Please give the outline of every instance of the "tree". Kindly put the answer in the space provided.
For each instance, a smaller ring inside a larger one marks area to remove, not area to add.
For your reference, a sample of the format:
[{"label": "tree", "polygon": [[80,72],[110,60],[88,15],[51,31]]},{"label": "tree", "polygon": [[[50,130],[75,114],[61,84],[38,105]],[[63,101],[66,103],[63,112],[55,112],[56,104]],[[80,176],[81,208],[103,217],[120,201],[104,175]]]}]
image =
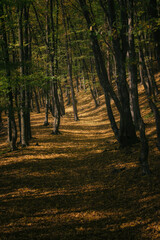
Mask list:
[{"label": "tree", "polygon": [[20,139],[22,147],[24,147],[28,145],[27,131],[27,127],[26,108],[26,81],[24,77],[25,75],[25,68],[24,63],[25,63],[24,44],[24,40],[23,25],[24,7],[23,3],[18,5],[18,19],[19,27],[18,25],[19,33],[19,47],[20,73],[21,79],[20,94],[21,99],[20,100],[20,106],[21,124],[21,134]]},{"label": "tree", "polygon": [[70,89],[71,91],[72,101],[74,116],[74,120],[77,121],[79,120],[78,115],[77,106],[77,102],[75,97],[75,93],[73,84],[72,73],[72,57],[70,43],[70,39],[68,35],[68,26],[69,22],[68,24],[65,8],[64,5],[63,0],[61,0],[62,15],[64,28],[65,30],[65,43],[67,59],[68,70],[69,78]]},{"label": "tree", "polygon": [[4,7],[2,3],[0,3],[0,17],[1,21],[2,37],[2,48],[4,52],[4,59],[5,67],[7,82],[7,89],[8,107],[8,139],[11,150],[16,150],[17,131],[14,114],[13,101],[13,96],[11,83],[10,76],[11,78],[10,61],[9,57],[8,44],[7,35],[4,16],[4,11],[3,9]]},{"label": "tree", "polygon": [[132,114],[135,125],[138,129],[140,131],[141,149],[140,158],[139,158],[142,168],[144,174],[149,174],[150,172],[148,162],[148,154],[149,150],[148,141],[145,132],[145,125],[141,115],[140,110],[138,96],[138,90],[137,83],[138,85],[137,74],[137,65],[135,47],[135,41],[133,32],[134,28],[134,7],[133,0],[127,0],[128,12],[128,42],[129,50],[128,48],[129,54],[129,71],[130,83],[131,99],[133,114]]},{"label": "tree", "polygon": [[[112,42],[116,61],[116,65],[118,78],[117,83],[119,96],[119,100],[116,95],[109,81],[106,68],[101,49],[99,45],[96,33],[96,25],[97,24],[93,23],[91,13],[89,12],[89,8],[85,0],[79,0],[80,5],[82,9],[84,16],[87,22],[88,28],[90,31],[90,36],[92,43],[92,47],[95,58],[97,73],[99,77],[100,82],[103,88],[105,96],[107,109],[109,118],[111,122],[111,125],[116,137],[120,144],[123,147],[131,144],[137,142],[137,139],[134,125],[132,119],[129,102],[129,95],[127,87],[126,79],[126,75],[124,61],[123,63],[125,54],[120,47],[120,40],[117,34],[117,29],[113,26],[115,26],[115,15],[113,2],[111,1],[108,2],[109,13],[105,11],[105,12],[109,19],[110,27],[113,32],[116,31],[115,38],[113,35]],[[119,130],[115,121],[110,103],[110,97],[113,99],[120,114],[120,128]],[[102,1],[103,9],[106,10],[105,6]]]}]

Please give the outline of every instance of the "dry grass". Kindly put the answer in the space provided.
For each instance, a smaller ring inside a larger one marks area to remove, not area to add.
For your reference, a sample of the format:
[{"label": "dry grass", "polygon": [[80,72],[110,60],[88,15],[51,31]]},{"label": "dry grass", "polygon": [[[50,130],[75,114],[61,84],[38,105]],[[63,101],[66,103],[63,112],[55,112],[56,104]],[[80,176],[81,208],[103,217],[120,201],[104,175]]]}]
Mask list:
[{"label": "dry grass", "polygon": [[[140,145],[137,145],[129,149],[120,150],[114,138],[106,113],[103,97],[101,95],[101,106],[95,110],[93,101],[81,92],[78,98],[79,119],[81,120],[77,122],[73,121],[72,107],[67,107],[66,114],[62,119],[61,124],[61,135],[55,136],[51,135],[51,124],[47,127],[43,127],[44,113],[40,114],[32,113],[32,120],[33,138],[29,147],[21,149],[15,152],[8,152],[4,134],[0,141],[1,152],[0,159],[0,240],[50,240],[78,240],[82,239],[103,240],[125,240],[160,239],[160,161],[158,153],[155,146],[155,132],[154,123],[152,117],[148,115],[148,108],[143,103],[142,110],[147,126],[147,134],[149,138],[150,150],[149,160],[151,169],[153,174],[149,177],[141,175],[138,159]],[[146,102],[146,99],[141,97],[141,101]],[[37,141],[40,146],[35,146]]]}]

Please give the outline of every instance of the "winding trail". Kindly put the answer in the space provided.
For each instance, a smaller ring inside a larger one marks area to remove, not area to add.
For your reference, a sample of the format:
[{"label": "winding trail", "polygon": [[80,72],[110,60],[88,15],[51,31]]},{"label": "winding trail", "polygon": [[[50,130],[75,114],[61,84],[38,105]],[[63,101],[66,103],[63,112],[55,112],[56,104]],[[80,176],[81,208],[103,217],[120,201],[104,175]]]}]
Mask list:
[{"label": "winding trail", "polygon": [[[93,240],[120,240],[160,239],[160,219],[158,218],[160,201],[160,190],[159,171],[155,172],[154,178],[142,178],[140,173],[138,160],[139,147],[137,146],[131,149],[119,150],[117,144],[114,139],[106,114],[103,98],[101,96],[101,107],[94,109],[93,101],[82,96],[78,98],[79,114],[80,121],[73,121],[72,107],[67,107],[66,114],[62,119],[60,130],[61,134],[57,136],[51,135],[51,124],[47,127],[43,127],[44,113],[38,114],[32,113],[32,120],[33,138],[29,147],[21,149],[13,153],[7,152],[1,155],[0,168],[0,240],[78,240],[82,239]],[[158,156],[153,148],[154,158],[154,162],[158,161]],[[1,146],[5,145],[1,141]],[[154,165],[154,169],[158,166]]]}]

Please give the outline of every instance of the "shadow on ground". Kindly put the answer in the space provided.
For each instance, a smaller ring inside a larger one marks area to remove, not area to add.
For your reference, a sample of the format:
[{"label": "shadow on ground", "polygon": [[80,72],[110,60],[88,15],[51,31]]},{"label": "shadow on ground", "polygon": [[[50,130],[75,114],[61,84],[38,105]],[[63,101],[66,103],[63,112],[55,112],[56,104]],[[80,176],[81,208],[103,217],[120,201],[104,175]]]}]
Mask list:
[{"label": "shadow on ground", "polygon": [[[159,169],[160,163],[158,154],[152,144],[152,151],[150,155],[150,164],[153,174],[149,177],[141,175],[138,159],[140,146],[138,144],[129,149],[120,150],[114,139],[108,122],[103,114],[104,108],[90,111],[88,109],[89,100],[81,112],[83,119],[75,123],[71,117],[68,123],[68,115],[62,119],[61,132],[63,134],[56,136],[51,135],[51,125],[47,127],[43,127],[43,115],[32,114],[33,138],[28,148],[19,148],[19,150],[13,153],[5,151],[1,154],[0,167],[0,240],[66,240],[78,240],[82,239],[93,240],[130,240],[153,239],[160,239],[160,200],[160,176]],[[92,116],[92,111],[99,112],[93,120]],[[68,108],[68,114],[72,111]]]}]

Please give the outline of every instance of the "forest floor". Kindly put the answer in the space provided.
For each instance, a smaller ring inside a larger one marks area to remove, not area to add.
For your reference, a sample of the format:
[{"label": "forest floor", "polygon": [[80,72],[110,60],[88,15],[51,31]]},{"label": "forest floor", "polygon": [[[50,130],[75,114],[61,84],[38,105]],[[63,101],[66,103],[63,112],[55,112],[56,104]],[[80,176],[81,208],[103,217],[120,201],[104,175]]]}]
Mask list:
[{"label": "forest floor", "polygon": [[[83,240],[121,240],[160,239],[160,162],[159,153],[156,148],[155,140],[156,136],[153,117],[147,106],[145,97],[141,95],[142,112],[147,128],[147,134],[149,141],[150,150],[149,157],[149,162],[152,173],[150,176],[143,176],[138,161],[140,145],[138,144],[130,148],[120,149],[113,135],[107,116],[103,96],[100,97],[101,103],[100,107],[95,110],[93,100],[81,92],[78,96],[78,109],[80,121],[73,121],[72,106],[66,107],[66,115],[62,118],[60,128],[61,134],[57,136],[51,135],[52,125],[45,127],[43,126],[44,116],[44,110],[41,114],[31,113],[33,138],[28,147],[24,148],[19,147],[18,151],[10,152],[7,146],[6,137],[3,133],[0,138],[0,240]],[[50,124],[53,119],[50,117]]]}]

